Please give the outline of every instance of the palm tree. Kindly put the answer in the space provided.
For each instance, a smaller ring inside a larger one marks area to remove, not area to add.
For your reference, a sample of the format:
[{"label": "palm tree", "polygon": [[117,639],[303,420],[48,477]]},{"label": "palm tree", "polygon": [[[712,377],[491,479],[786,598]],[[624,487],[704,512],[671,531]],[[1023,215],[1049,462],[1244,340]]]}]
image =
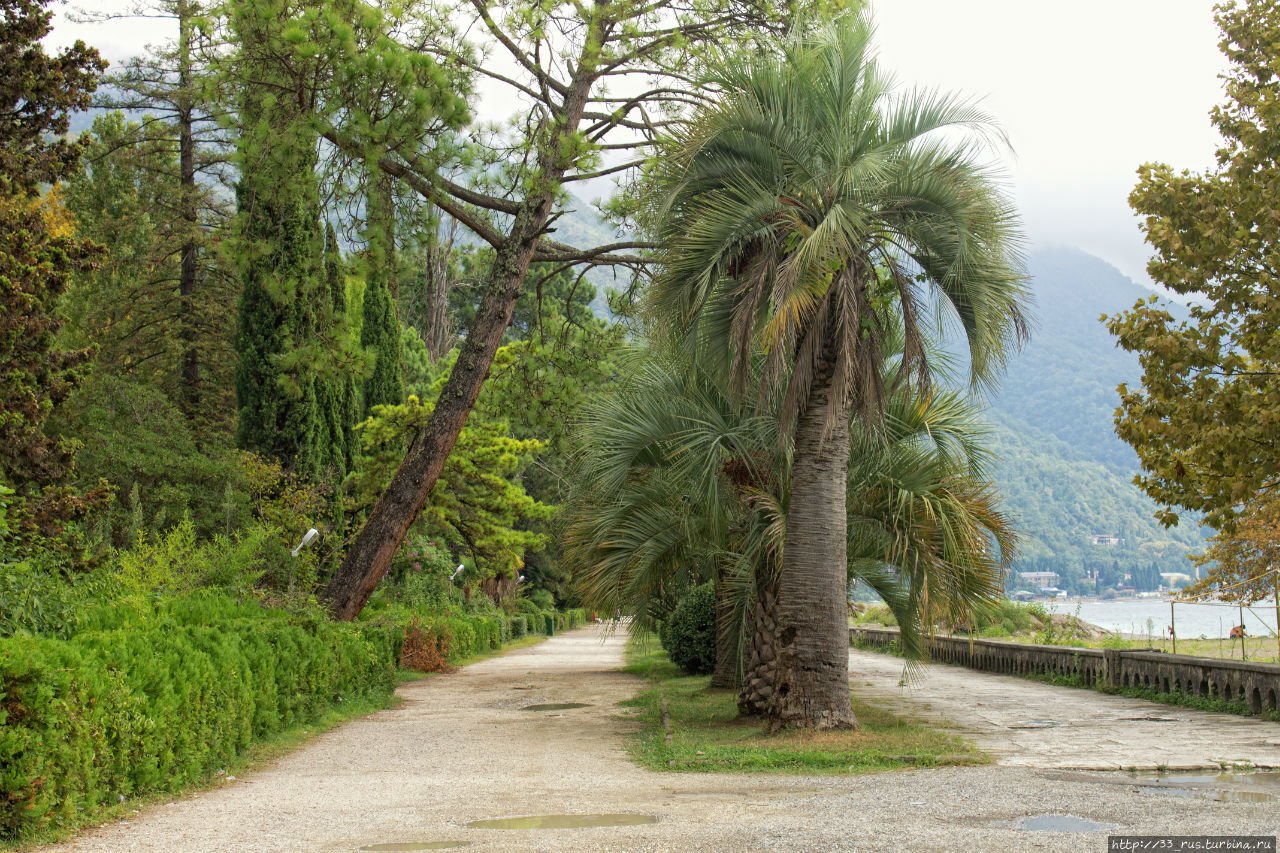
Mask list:
[{"label": "palm tree", "polygon": [[1014,212],[980,159],[986,145],[1001,138],[983,113],[955,96],[917,90],[898,91],[870,54],[871,29],[865,18],[853,17],[792,38],[773,55],[750,54],[726,61],[716,73],[724,97],[681,128],[656,166],[648,221],[661,246],[662,267],[650,291],[649,316],[718,348],[736,389],[745,390],[752,352],[767,352],[763,391],[782,393],[782,424],[794,447],[779,593],[778,680],[768,713],[774,726],[852,727],[847,671],[847,482],[851,416],[872,429],[881,420],[887,388],[881,358],[883,337],[894,323],[905,333],[899,371],[887,381],[929,386],[921,319],[930,305],[955,317],[965,334],[975,383],[993,378],[1012,342],[1024,338],[1026,291]]},{"label": "palm tree", "polygon": [[[779,437],[776,405],[758,413],[731,394],[710,374],[685,357],[639,354],[627,380],[613,393],[596,402],[579,433],[583,451],[576,459],[579,491],[570,502],[565,542],[584,604],[609,613],[619,608],[634,616],[633,628],[649,628],[671,608],[673,591],[710,576],[718,580],[717,675],[738,676],[740,710],[748,714],[762,714],[775,689],[778,570],[783,558],[790,478],[789,452]],[[1013,538],[982,475],[981,431],[971,405],[954,392],[916,400],[904,386],[888,396],[883,429],[871,431],[852,425],[858,451],[850,467],[848,574],[870,586],[893,607],[909,655],[923,657],[922,631],[935,620],[966,616],[999,597],[1004,567],[1013,554]]]}]

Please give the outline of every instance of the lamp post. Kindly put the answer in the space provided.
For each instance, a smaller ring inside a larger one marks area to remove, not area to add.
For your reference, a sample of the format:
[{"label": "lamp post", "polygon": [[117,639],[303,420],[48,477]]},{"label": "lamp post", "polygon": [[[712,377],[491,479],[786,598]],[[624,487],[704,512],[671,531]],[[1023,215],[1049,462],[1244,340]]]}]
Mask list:
[{"label": "lamp post", "polygon": [[[296,559],[304,549],[317,539],[319,531],[313,527],[308,529],[298,544],[291,551],[291,556]],[[290,562],[288,584],[288,590],[291,595],[294,591],[295,577],[294,565]]]},{"label": "lamp post", "polygon": [[313,527],[306,532],[297,546],[292,549],[291,556],[298,557],[302,550],[311,544],[318,536],[318,530]]}]

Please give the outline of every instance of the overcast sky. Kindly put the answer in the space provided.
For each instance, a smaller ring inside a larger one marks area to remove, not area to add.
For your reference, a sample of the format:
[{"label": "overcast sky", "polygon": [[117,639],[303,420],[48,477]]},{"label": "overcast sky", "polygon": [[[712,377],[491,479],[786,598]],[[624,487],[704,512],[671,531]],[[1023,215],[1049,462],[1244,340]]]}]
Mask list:
[{"label": "overcast sky", "polygon": [[[1146,250],[1126,200],[1139,163],[1156,160],[1199,171],[1210,165],[1217,138],[1208,121],[1208,110],[1221,99],[1218,75],[1224,67],[1212,18],[1213,0],[1077,0],[1071,3],[1022,0],[872,0],[882,61],[902,82],[935,85],[977,96],[1008,132],[1015,151],[1007,167],[1031,238],[1036,244],[1072,244],[1103,258],[1137,281],[1145,281]],[[70,23],[60,16],[53,38],[56,43],[82,38],[116,61],[169,36],[169,22],[136,20],[94,26]],[[127,0],[80,0],[79,7],[110,11],[129,5]]]}]

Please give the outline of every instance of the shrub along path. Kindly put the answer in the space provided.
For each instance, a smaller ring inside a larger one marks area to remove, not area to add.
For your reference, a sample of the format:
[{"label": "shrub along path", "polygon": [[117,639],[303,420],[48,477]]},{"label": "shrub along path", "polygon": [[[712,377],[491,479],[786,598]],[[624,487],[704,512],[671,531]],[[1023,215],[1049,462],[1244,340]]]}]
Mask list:
[{"label": "shrub along path", "polygon": [[[277,763],[210,790],[86,833],[55,850],[106,851],[353,851],[376,845],[466,841],[470,851],[661,851],[1105,849],[1104,831],[1086,840],[1077,834],[1037,832],[1017,828],[1023,816],[1045,812],[1075,815],[1133,833],[1275,833],[1274,802],[1193,801],[1129,783],[1122,774],[1071,775],[1049,770],[994,765],[849,776],[740,775],[649,772],[629,761],[624,746],[637,725],[617,703],[637,693],[641,680],[618,671],[625,639],[586,628],[440,676],[401,686],[403,703],[325,734]],[[656,816],[658,823],[610,828],[501,830],[467,828],[469,820],[562,813],[626,813]],[[1217,717],[1145,704],[1154,714],[1186,716],[1184,724],[1166,724],[1171,738],[1218,724]],[[1081,696],[1100,703],[1113,698],[1064,688],[1044,688],[1056,696]],[[541,711],[520,710],[529,704],[588,703],[588,707]],[[1243,720],[1257,728],[1259,744],[1280,726]],[[963,678],[977,684],[997,676],[965,672]]]}]

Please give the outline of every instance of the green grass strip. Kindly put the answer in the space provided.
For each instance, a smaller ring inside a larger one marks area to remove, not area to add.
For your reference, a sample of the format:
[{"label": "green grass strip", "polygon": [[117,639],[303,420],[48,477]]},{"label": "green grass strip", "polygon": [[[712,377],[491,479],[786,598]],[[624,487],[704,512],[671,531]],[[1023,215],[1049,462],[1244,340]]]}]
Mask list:
[{"label": "green grass strip", "polygon": [[852,732],[791,731],[768,734],[759,719],[739,718],[735,691],[710,689],[708,676],[686,676],[670,662],[653,637],[633,638],[628,645],[626,671],[646,678],[650,684],[634,699],[622,704],[639,708],[642,727],[629,745],[630,755],[642,766],[658,771],[739,772],[766,772],[840,775],[909,768],[983,764],[988,760],[974,745],[954,734],[942,731],[920,721],[903,718],[854,698],[852,704],[861,728]]}]

